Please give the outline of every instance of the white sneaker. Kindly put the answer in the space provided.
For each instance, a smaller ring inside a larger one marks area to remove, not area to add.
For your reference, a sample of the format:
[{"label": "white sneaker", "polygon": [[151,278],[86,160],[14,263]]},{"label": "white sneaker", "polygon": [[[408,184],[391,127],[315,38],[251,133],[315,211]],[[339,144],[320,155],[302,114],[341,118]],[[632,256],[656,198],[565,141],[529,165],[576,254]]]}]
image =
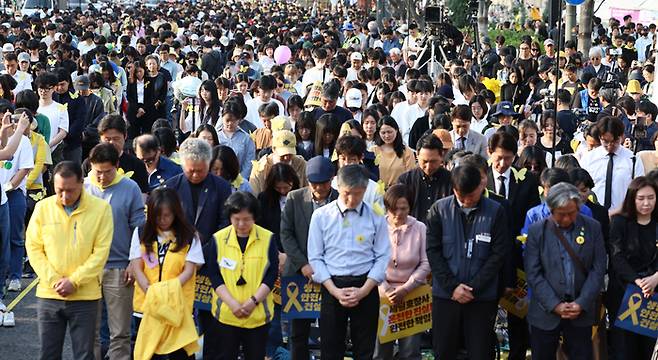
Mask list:
[{"label": "white sneaker", "polygon": [[15,322],[14,313],[12,312],[5,312],[3,318],[3,326],[6,327],[13,327],[15,326]]},{"label": "white sneaker", "polygon": [[7,287],[7,289],[8,291],[17,292],[21,291],[21,285],[20,280],[16,279],[14,279],[10,281]]},{"label": "white sneaker", "polygon": [[0,298],[0,313],[4,313],[7,309],[5,305]]}]

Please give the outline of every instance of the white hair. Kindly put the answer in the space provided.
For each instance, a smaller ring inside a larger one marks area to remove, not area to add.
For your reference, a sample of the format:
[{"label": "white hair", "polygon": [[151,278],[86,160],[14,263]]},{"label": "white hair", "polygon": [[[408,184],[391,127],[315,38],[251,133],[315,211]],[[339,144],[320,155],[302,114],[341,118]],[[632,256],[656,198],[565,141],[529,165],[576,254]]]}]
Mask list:
[{"label": "white hair", "polygon": [[594,56],[598,55],[599,57],[603,57],[603,51],[601,47],[597,46],[590,48],[589,53],[589,58],[591,58]]},{"label": "white hair", "polygon": [[203,161],[209,164],[211,160],[212,156],[212,150],[210,146],[206,141],[196,138],[188,138],[180,145],[179,152],[180,159],[184,161],[186,160],[195,161]]}]

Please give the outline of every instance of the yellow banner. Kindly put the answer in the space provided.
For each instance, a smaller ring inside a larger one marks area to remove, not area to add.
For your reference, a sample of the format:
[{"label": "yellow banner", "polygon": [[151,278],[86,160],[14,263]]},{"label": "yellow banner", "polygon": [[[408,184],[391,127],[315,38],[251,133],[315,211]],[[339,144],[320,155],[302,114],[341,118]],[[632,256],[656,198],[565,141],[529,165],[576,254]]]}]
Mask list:
[{"label": "yellow banner", "polygon": [[400,304],[394,305],[384,296],[380,300],[378,327],[378,337],[381,343],[386,343],[420,333],[431,328],[432,322],[432,303],[431,286],[427,285],[422,285],[408,294]]},{"label": "yellow banner", "polygon": [[527,285],[525,272],[517,268],[517,284],[515,289],[510,293],[503,296],[498,304],[510,313],[520,318],[525,318],[528,311]]}]

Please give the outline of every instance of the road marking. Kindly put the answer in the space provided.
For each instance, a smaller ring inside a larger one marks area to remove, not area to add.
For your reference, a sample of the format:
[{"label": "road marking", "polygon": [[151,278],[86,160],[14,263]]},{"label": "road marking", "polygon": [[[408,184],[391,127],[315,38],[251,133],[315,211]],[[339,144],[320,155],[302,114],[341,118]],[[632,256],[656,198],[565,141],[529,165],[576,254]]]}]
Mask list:
[{"label": "road marking", "polygon": [[12,311],[15,306],[37,285],[39,281],[39,278],[37,277],[7,306],[7,310],[6,311],[8,312]]}]

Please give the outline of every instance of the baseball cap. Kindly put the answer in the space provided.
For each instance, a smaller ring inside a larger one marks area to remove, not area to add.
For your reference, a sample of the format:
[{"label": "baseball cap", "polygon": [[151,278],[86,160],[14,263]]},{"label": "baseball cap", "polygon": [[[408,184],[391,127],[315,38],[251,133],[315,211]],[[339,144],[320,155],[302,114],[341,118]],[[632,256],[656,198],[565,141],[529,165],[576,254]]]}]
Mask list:
[{"label": "baseball cap", "polygon": [[288,154],[296,155],[296,140],[295,136],[292,131],[286,130],[281,130],[273,133],[272,144],[272,148],[274,153],[279,156],[290,155]]},{"label": "baseball cap", "polygon": [[324,183],[330,181],[334,175],[334,168],[332,162],[327,158],[323,156],[316,156],[309,160],[306,165],[306,172],[307,178],[310,183]]},{"label": "baseball cap", "polygon": [[546,39],[543,44],[544,44],[544,46],[552,45],[556,45],[555,44],[553,40],[549,38],[550,39]]},{"label": "baseball cap", "polygon": [[506,116],[517,116],[518,114],[514,111],[512,103],[509,101],[502,101],[497,105],[496,110],[496,111],[492,116],[496,117],[501,115]]},{"label": "baseball cap", "polygon": [[12,43],[5,43],[2,47],[2,52],[14,52],[15,50],[15,49]]},{"label": "baseball cap", "polygon": [[88,90],[90,86],[90,80],[88,76],[86,75],[81,75],[77,77],[76,76],[74,83],[74,87],[77,91],[84,90]]},{"label": "baseball cap", "polygon": [[361,108],[362,104],[362,94],[360,90],[355,88],[351,88],[347,91],[345,99],[345,106],[349,108]]},{"label": "baseball cap", "polygon": [[363,57],[361,53],[359,52],[353,52],[350,56],[350,60],[353,61],[362,61],[363,59]]},{"label": "baseball cap", "polygon": [[626,92],[629,94],[638,94],[642,93],[640,82],[637,80],[630,80],[627,85],[627,87]]},{"label": "baseball cap", "polygon": [[199,40],[199,36],[196,34],[192,34],[190,37],[190,41],[197,41]]},{"label": "baseball cap", "polygon": [[290,122],[286,116],[280,115],[275,117],[271,120],[271,131],[274,132],[284,130],[292,131],[292,126]]},{"label": "baseball cap", "polygon": [[24,52],[23,52],[18,55],[18,61],[19,63],[24,62],[30,62],[30,56],[28,53]]}]

